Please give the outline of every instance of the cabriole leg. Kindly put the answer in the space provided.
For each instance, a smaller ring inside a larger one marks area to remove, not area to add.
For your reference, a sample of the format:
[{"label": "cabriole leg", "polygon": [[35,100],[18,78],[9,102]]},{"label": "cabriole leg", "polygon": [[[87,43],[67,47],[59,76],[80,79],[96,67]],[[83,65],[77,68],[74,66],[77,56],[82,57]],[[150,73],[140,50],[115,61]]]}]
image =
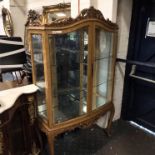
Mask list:
[{"label": "cabriole leg", "polygon": [[49,133],[47,136],[48,140],[49,149],[50,155],[54,155],[54,136],[53,135]]}]

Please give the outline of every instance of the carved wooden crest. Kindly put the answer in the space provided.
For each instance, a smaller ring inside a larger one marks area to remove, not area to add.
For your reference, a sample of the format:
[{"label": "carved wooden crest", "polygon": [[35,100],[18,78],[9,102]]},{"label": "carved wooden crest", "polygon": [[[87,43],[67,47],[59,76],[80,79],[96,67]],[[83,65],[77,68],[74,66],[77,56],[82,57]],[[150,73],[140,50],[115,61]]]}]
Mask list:
[{"label": "carved wooden crest", "polygon": [[34,10],[29,10],[28,15],[27,21],[25,25],[28,26],[28,25],[31,26],[38,26],[42,25],[42,16]]}]

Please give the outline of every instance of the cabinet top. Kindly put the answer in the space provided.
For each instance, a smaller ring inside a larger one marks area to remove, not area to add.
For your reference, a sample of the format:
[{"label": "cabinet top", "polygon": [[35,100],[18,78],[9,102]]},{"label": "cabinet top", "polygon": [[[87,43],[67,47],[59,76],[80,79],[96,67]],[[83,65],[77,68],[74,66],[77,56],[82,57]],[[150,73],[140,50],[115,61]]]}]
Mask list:
[{"label": "cabinet top", "polygon": [[25,27],[45,27],[49,28],[50,27],[54,28],[55,27],[59,28],[72,25],[80,22],[91,21],[96,21],[100,22],[104,24],[108,27],[112,29],[116,29],[117,31],[118,27],[117,24],[116,24],[112,22],[108,19],[105,19],[103,15],[100,10],[95,9],[92,5],[90,8],[84,9],[81,11],[79,15],[75,18],[71,18],[71,17],[59,19],[54,21],[50,23],[46,23],[45,20],[44,14],[38,14],[35,10],[31,10],[29,11],[27,21],[25,25],[27,26]]},{"label": "cabinet top", "polygon": [[2,113],[13,106],[18,98],[23,94],[30,94],[35,92],[39,89],[38,88],[36,85],[32,84],[31,84],[29,85],[28,85],[20,87],[10,89],[6,90],[0,91],[0,114]]}]

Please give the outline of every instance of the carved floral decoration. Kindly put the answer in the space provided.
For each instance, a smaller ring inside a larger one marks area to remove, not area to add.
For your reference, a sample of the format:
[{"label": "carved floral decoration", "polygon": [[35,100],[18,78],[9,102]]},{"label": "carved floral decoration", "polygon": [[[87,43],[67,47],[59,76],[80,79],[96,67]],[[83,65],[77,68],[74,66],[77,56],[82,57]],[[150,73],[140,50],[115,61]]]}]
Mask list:
[{"label": "carved floral decoration", "polygon": [[42,16],[39,14],[34,10],[29,10],[28,15],[27,21],[25,25],[28,26],[28,25],[31,26],[37,26],[42,25]]},{"label": "carved floral decoration", "polygon": [[65,18],[56,20],[49,24],[44,24],[42,19],[44,18],[36,12],[37,11],[31,10],[29,12],[28,19],[26,25],[26,26],[30,25],[28,26],[48,26],[59,27],[66,26],[70,24],[72,24],[81,20],[88,19],[97,19],[107,23],[108,24],[113,27],[116,27],[117,28],[116,24],[111,22],[108,18],[107,21],[102,14],[100,10],[98,10],[91,6],[91,7],[87,9],[83,9],[79,15],[75,19],[70,17],[69,18]]}]

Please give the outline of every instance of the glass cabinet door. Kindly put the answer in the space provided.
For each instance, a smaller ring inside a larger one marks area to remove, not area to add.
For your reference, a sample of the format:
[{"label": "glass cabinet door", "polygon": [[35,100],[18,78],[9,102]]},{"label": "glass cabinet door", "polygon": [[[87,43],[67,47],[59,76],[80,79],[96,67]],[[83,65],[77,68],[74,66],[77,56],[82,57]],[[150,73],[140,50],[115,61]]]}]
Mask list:
[{"label": "glass cabinet door", "polygon": [[111,91],[112,77],[111,75],[112,71],[111,65],[113,56],[112,53],[113,35],[112,33],[104,31],[104,30],[100,28],[96,28],[95,33],[95,58],[94,67],[93,86],[93,101],[92,108],[93,110],[99,107],[100,107],[112,99],[110,99],[111,95]]},{"label": "glass cabinet door", "polygon": [[31,39],[32,39],[33,58],[35,75],[34,74],[35,78],[35,83],[39,88],[38,95],[37,93],[38,103],[38,110],[40,116],[41,114],[41,116],[46,118],[47,116],[46,106],[45,99],[45,85],[44,70],[43,55],[42,40],[42,36],[38,34],[33,34]]},{"label": "glass cabinet door", "polygon": [[72,32],[60,34],[49,35],[49,38],[50,50],[52,62],[51,66],[52,70],[52,89],[53,87],[52,93],[53,103],[54,123],[58,123],[71,119],[75,118],[86,113],[87,111],[87,74],[88,66],[87,68],[88,50],[88,32],[86,28]]}]

